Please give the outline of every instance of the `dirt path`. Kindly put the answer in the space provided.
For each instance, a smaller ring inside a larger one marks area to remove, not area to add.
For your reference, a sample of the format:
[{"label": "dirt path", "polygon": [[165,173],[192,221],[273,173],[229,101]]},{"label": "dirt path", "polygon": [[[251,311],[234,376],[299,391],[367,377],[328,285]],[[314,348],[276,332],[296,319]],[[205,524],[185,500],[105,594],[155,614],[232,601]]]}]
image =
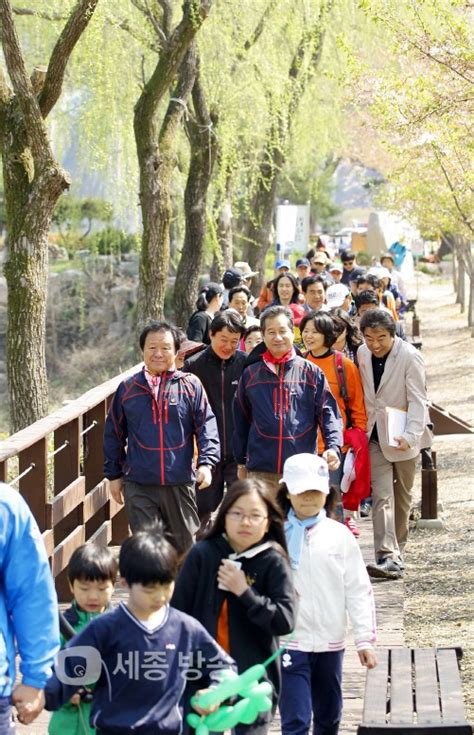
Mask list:
[{"label": "dirt path", "polygon": [[[444,505],[441,514],[446,526],[440,531],[412,529],[406,552],[405,592],[404,613],[405,645],[410,646],[448,646],[459,645],[463,647],[462,675],[468,720],[474,722],[474,625],[473,618],[474,560],[472,540],[473,536],[474,484],[474,435],[458,435],[449,437],[436,437],[433,448],[437,451],[439,501]],[[454,304],[454,295],[449,280],[420,275],[419,287],[418,313],[421,319],[422,351],[427,367],[428,392],[431,399],[464,420],[474,424],[474,342],[466,325],[466,317],[459,314],[459,306]],[[420,498],[420,489],[418,484],[416,497]]]}]

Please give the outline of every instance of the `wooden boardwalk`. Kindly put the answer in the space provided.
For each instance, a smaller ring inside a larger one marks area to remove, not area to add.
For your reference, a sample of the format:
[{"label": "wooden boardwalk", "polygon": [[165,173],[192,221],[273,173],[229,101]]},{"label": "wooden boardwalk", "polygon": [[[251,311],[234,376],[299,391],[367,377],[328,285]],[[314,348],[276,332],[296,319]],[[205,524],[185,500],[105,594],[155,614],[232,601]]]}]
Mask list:
[{"label": "wooden boardwalk", "polygon": [[[404,646],[403,621],[403,598],[404,594],[403,581],[384,581],[374,580],[374,590],[377,615],[378,645],[386,647]],[[350,629],[344,664],[344,708],[343,721],[340,731],[340,735],[345,735],[356,732],[357,726],[362,720],[363,695],[365,680],[365,669],[360,664],[352,639]],[[368,519],[362,519],[356,522],[361,530],[360,545],[366,562],[373,560],[372,539],[372,522]],[[46,735],[50,715],[44,711],[33,724],[27,727],[17,724],[17,735]],[[278,717],[271,728],[272,734],[280,731]],[[117,589],[113,600],[123,599],[123,592]]]}]

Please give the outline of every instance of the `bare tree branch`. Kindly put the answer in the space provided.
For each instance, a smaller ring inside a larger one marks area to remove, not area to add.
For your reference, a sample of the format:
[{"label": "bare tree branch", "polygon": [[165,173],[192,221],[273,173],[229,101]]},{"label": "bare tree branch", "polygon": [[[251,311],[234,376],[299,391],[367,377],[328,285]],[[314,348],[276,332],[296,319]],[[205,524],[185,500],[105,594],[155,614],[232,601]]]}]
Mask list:
[{"label": "bare tree branch", "polygon": [[183,16],[170,37],[167,45],[160,57],[153,73],[147,83],[135,107],[135,121],[139,118],[141,127],[145,124],[148,129],[146,138],[153,139],[154,118],[156,110],[163,96],[169,88],[178,70],[189,47],[190,42],[194,37],[202,23],[209,13],[212,0],[201,0],[197,9],[194,0],[186,0],[183,9]]},{"label": "bare tree branch", "polygon": [[67,20],[68,16],[67,14],[55,13],[48,13],[44,11],[36,10],[28,8],[22,8],[15,6],[12,9],[14,14],[22,16],[33,16],[49,21],[62,21]]},{"label": "bare tree branch", "polygon": [[155,42],[150,42],[143,38],[143,36],[136,32],[127,19],[117,20],[108,17],[108,22],[113,26],[125,32],[129,35],[142,46],[145,46],[154,53],[158,53],[162,50],[162,45],[159,41]]},{"label": "bare tree branch", "polygon": [[164,32],[167,38],[169,38],[172,32],[173,18],[173,6],[169,0],[158,0],[163,12],[163,22]]},{"label": "bare tree branch", "polygon": [[12,10],[9,0],[0,0],[0,12],[2,23],[2,39],[4,55],[7,68],[17,100],[24,118],[33,157],[39,161],[43,161],[46,155],[51,155],[50,146],[36,96],[32,87],[31,82],[27,74],[24,60],[13,20]]},{"label": "bare tree branch", "polygon": [[43,89],[39,98],[39,104],[43,116],[45,119],[60,97],[65,71],[70,57],[77,43],[90,21],[99,0],[78,0],[52,52]]},{"label": "bare tree branch", "polygon": [[161,40],[162,44],[167,44],[168,36],[161,26],[158,19],[155,15],[150,9],[147,0],[132,0],[132,4],[148,19],[157,35]]},{"label": "bare tree branch", "polygon": [[435,156],[443,174],[449,189],[456,208],[460,215],[462,220],[469,230],[474,234],[474,226],[472,220],[469,219],[460,204],[455,188],[452,183],[441,156],[438,147],[432,142],[431,146],[435,154]]},{"label": "bare tree branch", "polygon": [[[244,49],[247,53],[255,44],[259,39],[271,14],[280,1],[278,0],[270,0],[261,17],[250,38],[246,41],[244,45]],[[239,58],[243,57],[245,54],[240,54]]]}]

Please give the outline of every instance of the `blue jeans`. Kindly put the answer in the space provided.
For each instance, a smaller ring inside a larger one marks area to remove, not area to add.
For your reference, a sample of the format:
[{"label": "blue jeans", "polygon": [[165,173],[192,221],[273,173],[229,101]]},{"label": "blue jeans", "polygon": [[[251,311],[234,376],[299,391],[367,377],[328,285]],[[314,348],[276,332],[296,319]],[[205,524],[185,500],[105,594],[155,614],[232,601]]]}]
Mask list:
[{"label": "blue jeans", "polygon": [[279,705],[281,720],[281,735],[308,735],[313,717],[313,735],[337,735],[342,714],[342,668],[344,651],[337,651],[314,653],[288,650],[282,662],[282,687]]},{"label": "blue jeans", "polygon": [[0,697],[0,735],[15,735],[15,727],[12,715],[11,702],[11,697]]}]

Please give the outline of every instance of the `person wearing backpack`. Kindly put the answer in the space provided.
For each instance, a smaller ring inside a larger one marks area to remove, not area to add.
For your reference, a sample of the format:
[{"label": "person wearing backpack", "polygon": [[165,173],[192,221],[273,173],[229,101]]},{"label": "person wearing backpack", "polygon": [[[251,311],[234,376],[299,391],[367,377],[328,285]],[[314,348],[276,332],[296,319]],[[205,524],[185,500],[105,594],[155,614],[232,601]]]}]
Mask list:
[{"label": "person wearing backpack", "polygon": [[[348,445],[357,440],[357,456],[367,448],[367,441],[365,436],[367,421],[362,384],[358,368],[351,360],[332,348],[337,338],[337,333],[332,317],[324,312],[314,312],[303,318],[300,327],[303,341],[307,351],[304,357],[320,368],[324,374],[340,411],[343,423],[344,439],[343,454],[347,453]],[[331,473],[331,485],[338,489],[339,501],[336,511],[347,526],[356,537],[361,535],[348,510],[356,510],[361,498],[350,498],[349,505],[343,497],[342,504],[346,512],[344,514],[341,505],[340,493],[344,467],[344,460],[339,469]],[[368,450],[360,458],[366,457],[366,462],[359,462],[359,492],[369,494],[370,490],[370,468],[368,460]],[[318,443],[318,453],[322,454],[325,449],[321,436]]]}]

